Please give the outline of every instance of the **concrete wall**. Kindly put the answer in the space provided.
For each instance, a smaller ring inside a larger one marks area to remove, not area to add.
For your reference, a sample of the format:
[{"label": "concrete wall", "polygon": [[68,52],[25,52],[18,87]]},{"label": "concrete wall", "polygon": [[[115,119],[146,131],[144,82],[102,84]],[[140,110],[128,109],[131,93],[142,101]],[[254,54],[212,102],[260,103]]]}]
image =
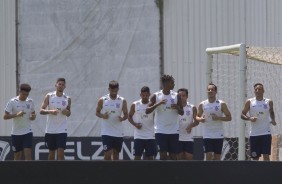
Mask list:
[{"label": "concrete wall", "polygon": [[134,183],[141,184],[147,183],[164,184],[176,184],[199,183],[233,184],[246,183],[252,183],[261,184],[278,182],[281,180],[280,171],[282,168],[282,162],[232,161],[180,161],[94,161],[59,161],[47,162],[41,161],[31,162],[21,161],[17,162],[9,161],[5,162],[0,162],[1,180],[13,183],[27,183],[31,184],[46,183],[63,183],[74,184],[78,183],[82,184],[97,183],[111,184],[116,183],[130,184]]},{"label": "concrete wall", "polygon": [[11,128],[11,121],[9,120],[4,122],[3,118],[2,118],[6,104],[10,98],[15,96],[17,94],[16,89],[17,88],[16,79],[17,74],[16,71],[16,5],[15,7],[16,1],[14,0],[1,0],[0,3],[0,105],[1,109],[0,130],[0,135],[6,135],[10,134]]},{"label": "concrete wall", "polygon": [[[77,137],[82,136],[100,136],[100,121],[95,115],[98,98],[108,93],[108,84],[110,80],[117,80],[120,84],[119,94],[125,97],[129,108],[132,102],[139,99],[140,90],[142,86],[146,85],[150,87],[152,92],[159,90],[160,58],[160,42],[159,23],[160,19],[159,10],[154,0],[131,0],[127,1],[119,0],[114,1],[108,0],[99,1],[93,0],[80,1],[34,0],[18,1],[18,32],[19,42],[18,46],[19,76],[19,83],[30,83],[32,87],[30,97],[34,100],[37,114],[43,99],[47,92],[55,90],[54,85],[58,77],[65,77],[67,81],[66,93],[72,97],[72,114],[69,119],[69,135]],[[4,26],[0,29],[6,32],[0,35],[8,41],[5,47],[10,46],[10,50],[1,50],[1,53],[5,53],[1,60],[1,67],[3,78],[1,76],[1,104],[4,111],[4,104],[12,97],[16,95],[15,90],[16,84],[15,75],[15,1],[0,1],[4,5],[0,12],[8,16],[0,16]],[[33,124],[34,136],[44,136],[46,116],[38,115]],[[7,122],[0,119],[0,135],[9,136],[11,127],[4,126]],[[133,126],[127,121],[123,121],[125,136],[133,136]],[[12,11],[8,13],[4,11]],[[1,49],[3,44],[1,41]]]},{"label": "concrete wall", "polygon": [[[164,0],[164,71],[174,76],[176,80],[176,84],[175,89],[185,87],[189,89],[189,101],[194,104],[198,105],[202,100],[206,99],[206,71],[207,63],[206,48],[220,46],[244,43],[251,46],[270,47],[282,47],[282,41],[281,33],[282,29],[281,12],[282,1],[276,0],[199,0]],[[224,99],[228,103],[233,116],[233,120],[228,128],[228,136],[238,136],[236,127],[240,120],[240,115],[243,104],[239,104],[235,101],[238,94],[235,90],[239,88],[235,78],[234,82],[227,84],[226,97],[221,89],[225,86],[215,79],[214,82],[219,86],[219,95],[224,96]],[[281,70],[275,76],[265,82],[266,88],[267,89],[265,95],[271,98],[275,99],[275,107],[278,119],[281,116],[279,93],[282,89],[274,83],[271,87],[269,83],[273,81],[279,82]],[[258,72],[265,66],[256,66],[256,72],[253,77],[258,78],[251,81],[248,90],[248,97],[253,95],[252,87],[253,81],[262,82],[262,78],[267,75]],[[226,80],[235,76],[237,65],[231,65],[220,71],[225,73],[221,80]],[[230,62],[234,61],[236,63],[236,57],[222,57],[214,56],[214,59]],[[201,125],[194,130],[194,135],[201,136],[202,132]],[[269,90],[275,89],[278,98],[274,97],[274,93]],[[281,131],[281,126],[277,126],[277,128]],[[264,71],[273,71],[271,68]]]}]

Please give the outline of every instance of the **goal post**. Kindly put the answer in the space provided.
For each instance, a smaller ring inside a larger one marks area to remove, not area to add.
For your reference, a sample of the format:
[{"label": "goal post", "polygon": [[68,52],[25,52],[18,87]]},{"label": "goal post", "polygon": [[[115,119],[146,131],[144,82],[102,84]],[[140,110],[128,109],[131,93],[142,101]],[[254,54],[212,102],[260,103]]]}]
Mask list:
[{"label": "goal post", "polygon": [[240,44],[206,48],[207,60],[206,81],[207,83],[212,82],[219,86],[217,96],[226,102],[232,114],[232,121],[223,124],[224,132],[224,142],[222,158],[224,160],[243,160],[250,159],[249,145],[250,129],[251,123],[240,118],[241,112],[246,99],[253,97],[253,85],[258,82],[264,84],[265,88],[265,96],[271,99],[274,103],[274,107],[275,117],[277,125],[275,126],[271,126],[272,143],[271,148],[271,160],[275,161],[282,160],[282,144],[279,143],[282,142],[282,113],[282,103],[281,99],[282,89],[280,82],[282,79],[282,47],[261,47],[247,46],[243,43]]},{"label": "goal post", "polygon": [[[240,84],[239,89],[240,93],[238,94],[239,96],[239,101],[241,105],[242,108],[244,104],[247,96],[246,91],[247,82],[246,72],[247,68],[246,61],[246,45],[243,43],[239,44],[226,46],[216,47],[207,48],[206,50],[207,56],[207,67],[206,78],[207,84],[212,81],[212,77],[213,67],[212,69],[213,54],[218,54],[223,53],[230,54],[239,55],[240,59],[239,70],[240,68]],[[239,135],[238,136],[238,160],[245,160],[245,144],[246,146],[245,137],[245,122],[244,120],[240,120],[238,128]],[[235,114],[235,116],[240,116],[240,114]]]}]

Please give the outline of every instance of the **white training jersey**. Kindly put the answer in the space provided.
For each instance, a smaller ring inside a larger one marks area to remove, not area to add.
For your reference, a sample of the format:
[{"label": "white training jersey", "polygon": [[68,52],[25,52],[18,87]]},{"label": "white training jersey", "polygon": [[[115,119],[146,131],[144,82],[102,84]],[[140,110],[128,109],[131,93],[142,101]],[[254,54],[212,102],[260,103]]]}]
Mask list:
[{"label": "white training jersey", "polygon": [[221,109],[221,105],[222,101],[220,100],[216,100],[215,102],[211,103],[207,100],[206,100],[202,102],[203,108],[203,116],[205,117],[205,121],[203,124],[203,129],[204,133],[203,134],[203,138],[223,138],[223,128],[222,121],[213,121],[212,118],[213,115],[218,115],[216,116],[222,117],[223,115],[223,113]]},{"label": "white training jersey", "polygon": [[62,112],[60,112],[68,106],[68,97],[64,92],[62,96],[60,96],[60,97],[56,95],[56,91],[48,93],[49,97],[49,98],[48,110],[55,110],[55,109],[59,110],[59,113],[57,115],[47,114],[47,121],[46,126],[45,133],[54,134],[63,133],[67,133],[67,116],[62,114]]},{"label": "white training jersey", "polygon": [[24,101],[19,100],[19,96],[16,97],[11,99],[10,100],[5,107],[5,111],[11,114],[15,114],[21,111],[23,111],[26,113],[21,117],[17,117],[13,118],[13,123],[11,133],[13,135],[23,135],[32,132],[31,120],[29,119],[31,115],[31,113],[35,111],[34,108],[34,103],[32,99],[28,98]]},{"label": "white training jersey", "polygon": [[252,117],[257,117],[257,118],[256,122],[250,122],[250,134],[251,136],[264,135],[271,134],[270,129],[270,125],[269,100],[271,99],[264,98],[260,101],[256,100],[255,96],[254,98],[249,99],[250,101],[250,108],[249,115]]},{"label": "white training jersey", "polygon": [[118,95],[116,99],[114,100],[110,98],[109,94],[106,95],[102,97],[103,101],[103,106],[101,112],[101,113],[105,113],[108,112],[109,116],[109,118],[107,119],[101,119],[101,135],[106,135],[116,137],[123,137],[124,133],[123,132],[123,125],[120,121],[118,117],[121,116],[122,112],[122,107],[124,99],[124,98]]},{"label": "white training jersey", "polygon": [[141,99],[132,103],[135,105],[135,112],[133,116],[133,121],[136,123],[141,123],[142,125],[141,129],[134,128],[134,139],[155,139],[154,126],[154,112],[147,114],[145,113],[146,109],[147,108],[149,103],[145,104],[143,104]]},{"label": "white training jersey", "polygon": [[171,106],[173,104],[177,104],[177,93],[171,90],[169,95],[164,95],[162,90],[158,91],[159,92],[154,93],[156,96],[156,103],[158,103],[162,100],[165,99],[168,101],[164,104],[162,104],[157,107],[155,111],[155,117],[154,121],[155,125],[155,133],[172,134],[179,134],[178,113],[176,109],[172,109]]},{"label": "white training jersey", "polygon": [[192,132],[190,133],[187,132],[186,128],[191,124],[194,122],[193,117],[193,109],[194,105],[187,102],[186,106],[183,107],[184,113],[183,115],[178,115],[179,129],[179,141],[193,141],[193,136]]}]

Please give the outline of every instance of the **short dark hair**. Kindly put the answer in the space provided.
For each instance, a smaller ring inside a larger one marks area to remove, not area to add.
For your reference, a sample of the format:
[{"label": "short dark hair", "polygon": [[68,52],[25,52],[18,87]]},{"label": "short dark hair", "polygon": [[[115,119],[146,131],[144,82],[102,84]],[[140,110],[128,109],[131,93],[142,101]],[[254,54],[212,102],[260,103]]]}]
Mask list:
[{"label": "short dark hair", "polygon": [[207,85],[210,86],[208,85],[213,85],[215,88],[216,93],[217,91],[217,86],[213,83],[211,82]]},{"label": "short dark hair", "polygon": [[141,92],[146,92],[150,93],[150,88],[148,86],[144,86],[141,88]]},{"label": "short dark hair", "polygon": [[58,83],[60,81],[64,82],[65,84],[66,82],[65,78],[57,78],[57,82],[55,83]]},{"label": "short dark hair", "polygon": [[173,79],[172,75],[168,75],[164,74],[161,76],[161,80],[162,84],[164,84],[170,81],[174,81],[174,77]]},{"label": "short dark hair", "polygon": [[254,86],[255,89],[258,85],[261,85],[263,88],[263,84],[259,83],[256,83]]},{"label": "short dark hair", "polygon": [[29,84],[25,83],[24,83],[20,85],[20,92],[23,91],[28,92],[28,94],[31,90],[31,86]]},{"label": "short dark hair", "polygon": [[109,82],[109,88],[113,89],[118,88],[119,88],[119,83],[117,81],[113,80]]},{"label": "short dark hair", "polygon": [[178,91],[178,93],[182,91],[184,91],[188,97],[188,89],[184,88],[179,88],[181,89],[178,89],[177,93]]}]

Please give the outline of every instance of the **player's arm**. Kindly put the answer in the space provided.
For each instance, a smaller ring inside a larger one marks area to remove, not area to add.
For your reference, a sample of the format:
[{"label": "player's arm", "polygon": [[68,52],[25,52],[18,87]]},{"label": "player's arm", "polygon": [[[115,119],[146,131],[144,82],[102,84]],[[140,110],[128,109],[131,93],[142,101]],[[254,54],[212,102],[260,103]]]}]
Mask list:
[{"label": "player's arm", "polygon": [[242,120],[251,121],[251,118],[253,117],[248,116],[247,113],[249,112],[250,108],[250,100],[247,100],[244,105],[243,109],[241,113],[241,118]]},{"label": "player's arm", "polygon": [[156,102],[156,96],[154,93],[150,98],[150,100],[148,106],[145,111],[146,114],[152,113],[155,109],[157,107]]},{"label": "player's arm", "polygon": [[135,123],[133,119],[133,115],[135,114],[135,105],[136,104],[132,103],[130,109],[128,116],[128,120],[134,127],[135,125]]},{"label": "player's arm", "polygon": [[35,120],[36,119],[36,115],[35,111],[32,111],[29,118],[31,120]]},{"label": "player's arm", "polygon": [[[9,112],[8,111],[12,111],[12,109],[11,105],[12,107],[11,103],[13,102],[9,102],[7,105],[6,109],[4,113],[3,118],[5,120],[7,120],[18,117],[22,117],[25,113],[24,111],[21,111],[14,114],[12,114]],[[7,111],[8,108],[9,110]]]},{"label": "player's arm", "polygon": [[108,112],[107,112],[103,114],[102,115],[101,111],[103,107],[103,100],[101,97],[98,101],[96,109],[96,116],[100,118],[107,119],[108,119],[109,115]]},{"label": "player's arm", "polygon": [[120,116],[119,119],[121,122],[128,119],[128,114],[127,103],[125,99],[124,98],[122,105],[122,107],[123,117]]},{"label": "player's arm", "polygon": [[148,114],[153,112],[159,105],[167,103],[166,102],[166,100],[164,99],[162,100],[158,103],[156,103],[156,96],[154,93],[150,99],[148,106],[146,109],[145,113]]},{"label": "player's arm", "polygon": [[178,93],[177,95],[177,111],[179,115],[183,115],[184,113],[183,107],[180,95]]},{"label": "player's arm", "polygon": [[68,106],[66,107],[67,108],[62,110],[62,114],[66,115],[68,118],[71,114],[71,98],[69,97],[67,97],[68,102]]},{"label": "player's arm", "polygon": [[217,119],[215,120],[224,121],[231,121],[232,119],[231,113],[230,112],[228,108],[226,103],[224,102],[222,102],[221,107],[221,109],[223,113],[225,116],[219,117],[221,116],[217,116]]},{"label": "player's arm", "polygon": [[198,107],[196,119],[196,121],[201,122],[205,122],[205,117],[203,117],[203,105],[201,102]]},{"label": "player's arm", "polygon": [[133,117],[135,113],[135,105],[133,102],[130,108],[130,110],[128,116],[128,120],[131,124],[137,128],[139,128],[139,126],[135,121],[134,123]]},{"label": "player's arm", "polygon": [[269,108],[270,106],[269,110],[271,121],[270,123],[273,125],[276,125],[275,116],[273,105],[273,101],[271,99],[269,102]]},{"label": "player's arm", "polygon": [[25,114],[24,111],[20,111],[20,112],[13,114],[8,113],[10,112],[5,111],[4,114],[3,119],[6,120],[18,117],[21,117]]},{"label": "player's arm", "polygon": [[44,99],[41,106],[40,110],[40,114],[43,115],[49,114],[50,112],[50,111],[46,109],[49,104],[49,95],[47,94]]},{"label": "player's arm", "polygon": [[34,108],[35,106],[34,107],[34,103],[35,102],[31,101],[31,113],[29,119],[31,120],[35,120],[36,118],[36,113]]},{"label": "player's arm", "polygon": [[193,127],[200,125],[198,124],[200,123],[196,120],[197,114],[197,109],[194,105],[192,109],[193,111],[193,122],[187,126],[186,131],[189,133],[191,133]]},{"label": "player's arm", "polygon": [[194,105],[192,109],[193,111],[193,120],[192,127],[198,126],[199,124],[199,122],[197,120],[197,109]]}]

